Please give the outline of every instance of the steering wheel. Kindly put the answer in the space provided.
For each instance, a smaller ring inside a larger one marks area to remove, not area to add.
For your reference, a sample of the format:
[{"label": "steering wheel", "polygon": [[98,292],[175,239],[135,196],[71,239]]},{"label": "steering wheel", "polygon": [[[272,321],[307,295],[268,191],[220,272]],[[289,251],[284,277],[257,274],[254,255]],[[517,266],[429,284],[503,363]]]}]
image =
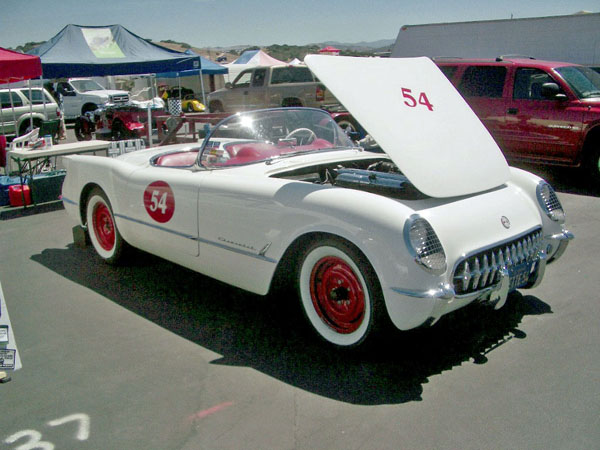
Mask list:
[{"label": "steering wheel", "polygon": [[313,142],[317,137],[313,130],[306,128],[297,128],[288,134],[285,139],[297,138],[297,145],[307,145]]}]

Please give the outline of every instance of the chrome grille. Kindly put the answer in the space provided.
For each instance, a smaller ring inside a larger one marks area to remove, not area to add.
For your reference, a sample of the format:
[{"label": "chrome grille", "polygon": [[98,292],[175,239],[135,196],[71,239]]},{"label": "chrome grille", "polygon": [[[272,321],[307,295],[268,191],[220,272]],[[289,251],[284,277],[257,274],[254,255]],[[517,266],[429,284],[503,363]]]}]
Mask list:
[{"label": "chrome grille", "polygon": [[542,234],[541,229],[537,229],[516,239],[469,256],[459,262],[454,270],[453,281],[454,288],[457,295],[468,294],[492,286],[500,281],[500,270],[505,267],[509,269],[513,266],[531,262],[535,259],[540,249],[542,241]]},{"label": "chrome grille", "polygon": [[112,95],[111,97],[112,103],[127,103],[129,100],[129,95],[127,94],[121,94],[117,95]]}]

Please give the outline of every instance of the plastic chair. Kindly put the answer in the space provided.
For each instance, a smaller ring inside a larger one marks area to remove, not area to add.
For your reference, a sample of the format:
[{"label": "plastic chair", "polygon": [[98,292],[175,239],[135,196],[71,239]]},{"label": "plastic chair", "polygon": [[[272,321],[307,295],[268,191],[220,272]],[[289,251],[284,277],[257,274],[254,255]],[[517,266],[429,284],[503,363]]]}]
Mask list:
[{"label": "plastic chair", "polygon": [[10,174],[18,172],[18,165],[10,156],[11,151],[26,147],[29,143],[38,140],[39,132],[39,128],[34,128],[33,130],[26,134],[13,139],[10,145],[10,150],[6,154],[6,169],[7,174]]}]

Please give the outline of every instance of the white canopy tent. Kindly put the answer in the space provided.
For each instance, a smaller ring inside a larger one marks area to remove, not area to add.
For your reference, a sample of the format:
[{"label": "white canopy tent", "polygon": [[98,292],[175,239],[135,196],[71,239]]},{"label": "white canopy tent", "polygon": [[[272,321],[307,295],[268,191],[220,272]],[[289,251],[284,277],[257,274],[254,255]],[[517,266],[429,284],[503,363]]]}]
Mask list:
[{"label": "white canopy tent", "polygon": [[270,56],[262,50],[248,50],[243,53],[236,60],[229,64],[223,65],[229,69],[228,76],[228,81],[233,82],[239,73],[246,69],[256,66],[270,66],[284,64],[286,63]]}]

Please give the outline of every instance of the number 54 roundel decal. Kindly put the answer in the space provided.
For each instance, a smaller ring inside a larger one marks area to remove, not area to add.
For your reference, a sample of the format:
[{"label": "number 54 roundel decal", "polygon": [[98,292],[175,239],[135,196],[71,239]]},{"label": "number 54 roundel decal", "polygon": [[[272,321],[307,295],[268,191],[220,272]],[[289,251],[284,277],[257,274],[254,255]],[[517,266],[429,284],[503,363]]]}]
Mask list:
[{"label": "number 54 roundel decal", "polygon": [[172,189],[165,181],[155,181],[146,187],[143,198],[146,210],[152,219],[160,223],[166,223],[172,218],[175,208],[175,201]]}]

